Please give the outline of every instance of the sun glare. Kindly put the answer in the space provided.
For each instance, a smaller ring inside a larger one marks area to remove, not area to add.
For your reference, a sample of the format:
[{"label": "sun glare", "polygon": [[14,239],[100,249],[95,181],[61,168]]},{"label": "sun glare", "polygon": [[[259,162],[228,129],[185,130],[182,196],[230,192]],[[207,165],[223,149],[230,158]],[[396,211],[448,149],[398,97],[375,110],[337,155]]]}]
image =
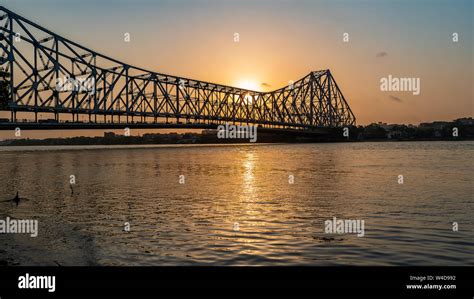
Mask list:
[{"label": "sun glare", "polygon": [[246,105],[249,105],[253,103],[253,98],[250,94],[246,94],[243,100]]},{"label": "sun glare", "polygon": [[254,81],[248,80],[241,80],[237,82],[236,87],[237,87],[254,91],[259,91],[259,84]]}]

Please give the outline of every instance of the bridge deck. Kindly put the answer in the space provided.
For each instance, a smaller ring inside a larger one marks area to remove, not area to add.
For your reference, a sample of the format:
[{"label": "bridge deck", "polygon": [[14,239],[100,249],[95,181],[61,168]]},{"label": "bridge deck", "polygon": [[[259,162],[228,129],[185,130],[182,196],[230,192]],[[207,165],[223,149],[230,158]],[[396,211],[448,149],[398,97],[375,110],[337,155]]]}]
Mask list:
[{"label": "bridge deck", "polygon": [[[212,129],[217,129],[220,124],[205,124],[191,123],[185,124],[167,123],[46,123],[26,122],[0,123],[0,130],[10,130],[14,131],[17,127],[23,130],[104,130],[123,129],[127,128],[132,129]],[[299,130],[284,128],[273,128],[258,126],[257,131],[262,133],[290,135],[314,137],[327,135],[332,133],[335,129],[327,128],[314,128],[310,130],[300,129]]]}]

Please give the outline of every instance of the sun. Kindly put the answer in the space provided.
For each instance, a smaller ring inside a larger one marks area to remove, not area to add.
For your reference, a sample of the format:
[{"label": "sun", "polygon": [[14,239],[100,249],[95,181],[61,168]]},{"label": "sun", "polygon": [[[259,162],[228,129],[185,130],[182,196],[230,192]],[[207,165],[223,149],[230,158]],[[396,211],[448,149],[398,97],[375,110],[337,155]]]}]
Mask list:
[{"label": "sun", "polygon": [[249,105],[251,105],[252,104],[254,99],[253,100],[253,96],[247,93],[244,97],[243,100],[244,104]]},{"label": "sun", "polygon": [[246,79],[242,79],[236,83],[236,87],[253,91],[259,91],[259,85],[257,82],[250,80]]},{"label": "sun", "polygon": [[[252,91],[260,91],[259,84],[255,81],[254,81],[247,79],[242,79],[235,84],[235,86],[240,88]],[[256,96],[252,96],[251,93],[246,93],[243,97],[243,103],[247,105],[251,105],[254,101],[257,98],[253,98]]]}]

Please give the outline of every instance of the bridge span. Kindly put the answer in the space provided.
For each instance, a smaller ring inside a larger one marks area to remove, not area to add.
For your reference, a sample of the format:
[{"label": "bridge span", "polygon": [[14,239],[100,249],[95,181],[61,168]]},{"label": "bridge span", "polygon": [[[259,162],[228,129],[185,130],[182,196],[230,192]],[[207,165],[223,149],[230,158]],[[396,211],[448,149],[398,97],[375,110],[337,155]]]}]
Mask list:
[{"label": "bridge span", "polygon": [[[356,119],[333,76],[329,70],[314,71],[289,85],[270,92],[261,92],[159,73],[130,65],[94,51],[65,38],[1,6],[0,8],[0,110],[8,113],[8,117],[0,118],[0,129],[9,129],[19,126],[23,129],[74,129],[145,128],[211,128],[224,123],[252,125],[271,130],[294,130],[310,132],[322,132],[326,129],[355,125]],[[22,121],[22,117],[27,117],[27,121]]]}]

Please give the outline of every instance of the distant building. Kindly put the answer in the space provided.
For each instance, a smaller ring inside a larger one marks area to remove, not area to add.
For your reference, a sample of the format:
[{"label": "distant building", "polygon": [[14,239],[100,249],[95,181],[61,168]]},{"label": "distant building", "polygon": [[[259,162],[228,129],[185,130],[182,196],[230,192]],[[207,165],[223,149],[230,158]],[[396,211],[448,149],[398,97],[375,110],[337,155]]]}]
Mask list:
[{"label": "distant building", "polygon": [[202,130],[201,134],[204,135],[215,135],[217,134],[217,130],[213,129],[204,129],[206,130]]},{"label": "distant building", "polygon": [[114,138],[116,135],[114,132],[104,132],[104,138]]},{"label": "distant building", "polygon": [[387,138],[390,139],[398,139],[403,137],[403,132],[402,132],[398,130],[392,130],[394,131],[389,131],[387,134]]},{"label": "distant building", "polygon": [[394,126],[398,126],[395,124],[391,124],[383,123],[379,122],[378,125],[387,131],[392,130]]},{"label": "distant building", "polygon": [[455,120],[456,123],[459,123],[463,125],[474,125],[474,119],[471,117],[467,118],[466,116],[466,118],[462,118],[458,119]]},{"label": "distant building", "polygon": [[428,123],[422,123],[420,124],[420,128],[424,128],[437,130],[441,130],[443,129],[447,126],[451,124],[450,122],[442,121],[434,121],[436,122]]}]

